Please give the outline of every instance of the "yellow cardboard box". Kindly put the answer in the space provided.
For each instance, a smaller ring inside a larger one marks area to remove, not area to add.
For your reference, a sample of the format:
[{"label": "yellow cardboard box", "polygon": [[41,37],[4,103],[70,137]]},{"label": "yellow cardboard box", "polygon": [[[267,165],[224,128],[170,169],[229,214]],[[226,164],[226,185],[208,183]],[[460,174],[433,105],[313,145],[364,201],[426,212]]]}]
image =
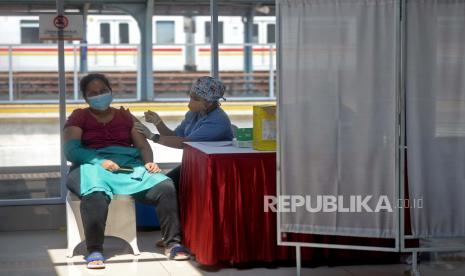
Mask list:
[{"label": "yellow cardboard box", "polygon": [[277,132],[276,125],[276,105],[260,105],[253,107],[253,148],[257,150],[272,151],[276,150],[276,142]]}]

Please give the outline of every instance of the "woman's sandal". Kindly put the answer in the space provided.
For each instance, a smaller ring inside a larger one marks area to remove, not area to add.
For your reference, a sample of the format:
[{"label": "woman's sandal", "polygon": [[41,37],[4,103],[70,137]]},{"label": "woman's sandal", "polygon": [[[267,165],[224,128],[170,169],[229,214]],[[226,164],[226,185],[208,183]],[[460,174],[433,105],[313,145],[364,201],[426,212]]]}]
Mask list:
[{"label": "woman's sandal", "polygon": [[105,268],[104,260],[105,262],[105,260],[101,252],[97,252],[97,251],[89,254],[85,259],[87,263],[87,268],[90,269],[101,269]]},{"label": "woman's sandal", "polygon": [[167,259],[180,261],[183,260],[189,260],[190,258],[190,254],[188,250],[188,249],[181,245],[177,245],[170,248],[167,248],[165,251],[165,255],[169,258]]}]

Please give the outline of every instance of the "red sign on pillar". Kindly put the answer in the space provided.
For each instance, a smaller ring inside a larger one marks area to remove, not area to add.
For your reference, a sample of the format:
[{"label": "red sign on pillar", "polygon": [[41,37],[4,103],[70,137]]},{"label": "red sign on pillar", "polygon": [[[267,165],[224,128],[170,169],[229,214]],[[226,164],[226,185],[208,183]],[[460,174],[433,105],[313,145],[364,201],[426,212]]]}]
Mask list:
[{"label": "red sign on pillar", "polygon": [[53,21],[55,27],[59,29],[63,29],[67,27],[69,22],[68,18],[67,17],[62,15],[59,15],[55,17]]}]

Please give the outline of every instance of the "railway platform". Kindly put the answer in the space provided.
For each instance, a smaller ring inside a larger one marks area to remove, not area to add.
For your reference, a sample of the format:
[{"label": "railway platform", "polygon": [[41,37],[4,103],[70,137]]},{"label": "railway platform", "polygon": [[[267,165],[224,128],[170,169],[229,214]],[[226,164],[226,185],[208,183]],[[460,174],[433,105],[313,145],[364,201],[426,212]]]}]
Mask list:
[{"label": "railway platform", "polygon": [[[31,120],[48,119],[58,119],[59,115],[59,104],[0,104],[0,120],[31,119]],[[170,119],[175,119],[183,117],[188,110],[187,106],[187,102],[117,102],[112,104],[113,107],[123,106],[130,109],[133,114],[137,116],[142,116],[144,111],[149,109],[155,111],[160,114],[160,116]],[[246,102],[232,101],[221,102],[221,107],[226,111],[229,116],[236,118],[242,118],[244,119],[252,117],[253,105],[274,104],[276,101],[248,101]],[[71,103],[66,106],[67,114],[70,114],[74,109],[88,107],[85,103]]]}]

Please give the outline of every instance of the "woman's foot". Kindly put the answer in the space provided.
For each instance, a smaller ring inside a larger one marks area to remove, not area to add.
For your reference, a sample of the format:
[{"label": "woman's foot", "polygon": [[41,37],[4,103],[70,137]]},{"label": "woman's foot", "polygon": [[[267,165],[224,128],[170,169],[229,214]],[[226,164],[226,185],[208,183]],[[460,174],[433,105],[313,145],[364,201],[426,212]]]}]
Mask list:
[{"label": "woman's foot", "polygon": [[167,259],[180,261],[183,260],[189,260],[190,258],[190,254],[188,250],[188,249],[183,246],[178,244],[165,249],[165,255],[169,258]]},{"label": "woman's foot", "polygon": [[90,253],[85,259],[87,263],[87,268],[90,269],[101,269],[105,268],[104,260],[105,262],[105,260],[102,253],[97,251]]}]

